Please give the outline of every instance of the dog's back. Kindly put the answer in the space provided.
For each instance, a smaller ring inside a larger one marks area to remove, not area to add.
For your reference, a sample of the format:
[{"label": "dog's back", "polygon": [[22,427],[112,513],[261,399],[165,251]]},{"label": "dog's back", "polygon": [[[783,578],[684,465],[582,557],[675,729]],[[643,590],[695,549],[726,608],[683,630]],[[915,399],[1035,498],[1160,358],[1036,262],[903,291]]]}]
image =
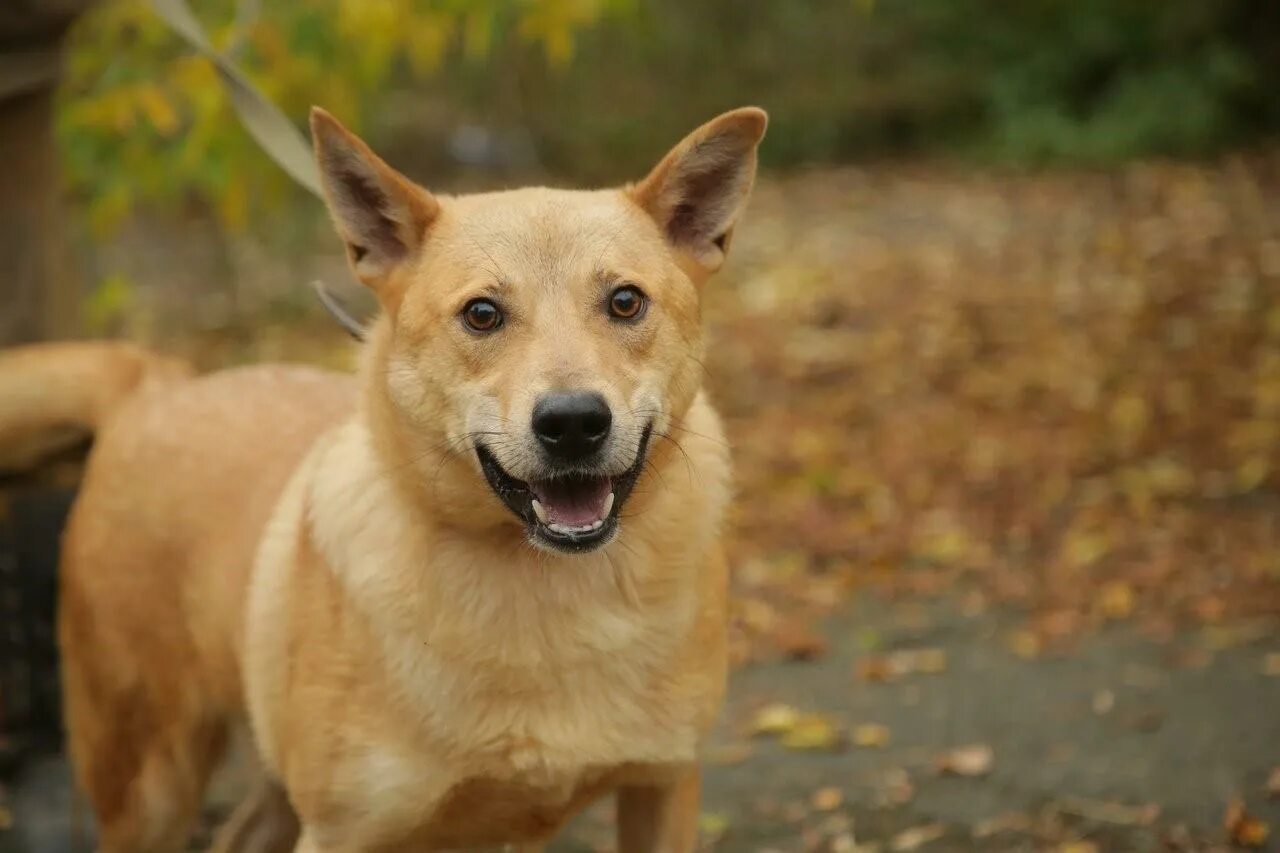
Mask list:
[{"label": "dog's back", "polygon": [[[182,780],[205,777],[220,755],[229,719],[240,713],[240,679],[237,662],[243,596],[260,530],[285,482],[316,436],[351,412],[355,385],[349,378],[303,367],[267,366],[232,370],[135,396],[116,411],[98,435],[64,541],[59,632],[65,665],[63,676],[70,749],[79,776],[99,810],[106,849],[114,849],[109,836],[147,840],[146,848],[170,846],[160,838],[198,808],[200,791],[183,789]],[[146,812],[168,816],[154,827],[121,826],[113,817]],[[168,757],[136,768],[130,758],[144,753]],[[139,740],[160,741],[166,748],[142,750]],[[159,808],[137,809],[139,798]]]}]

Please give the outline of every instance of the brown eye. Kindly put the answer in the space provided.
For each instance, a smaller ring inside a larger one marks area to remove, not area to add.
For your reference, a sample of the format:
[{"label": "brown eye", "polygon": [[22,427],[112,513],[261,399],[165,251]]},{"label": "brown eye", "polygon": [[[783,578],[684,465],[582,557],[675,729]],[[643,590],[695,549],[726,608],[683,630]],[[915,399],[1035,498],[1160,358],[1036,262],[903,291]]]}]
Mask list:
[{"label": "brown eye", "polygon": [[503,319],[501,311],[493,301],[485,299],[474,299],[464,307],[462,314],[463,320],[468,329],[475,332],[492,332],[501,326]]},{"label": "brown eye", "polygon": [[614,290],[610,296],[608,305],[610,315],[615,318],[626,320],[636,320],[643,314],[647,304],[647,298],[635,285],[625,285]]}]

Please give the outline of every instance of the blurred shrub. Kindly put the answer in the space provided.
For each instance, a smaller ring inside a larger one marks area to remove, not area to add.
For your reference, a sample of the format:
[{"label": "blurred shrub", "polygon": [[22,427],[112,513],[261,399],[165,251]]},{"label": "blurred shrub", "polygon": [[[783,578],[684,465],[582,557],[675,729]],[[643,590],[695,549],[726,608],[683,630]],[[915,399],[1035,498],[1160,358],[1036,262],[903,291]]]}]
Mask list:
[{"label": "blurred shrub", "polygon": [[[210,63],[192,52],[152,13],[144,0],[105,0],[82,19],[72,33],[58,128],[71,188],[88,199],[91,224],[100,232],[115,225],[140,201],[171,206],[196,199],[213,205],[225,225],[242,229],[255,214],[274,208],[293,188],[241,129]],[[450,51],[473,59],[510,33],[562,64],[571,56],[573,31],[630,0],[310,0],[304,3],[262,3],[239,0],[204,0],[194,3],[216,45],[234,58],[270,99],[301,120],[310,104],[322,103],[358,127],[366,116],[386,107],[386,90],[434,73]]]},{"label": "blurred shrub", "polygon": [[[619,176],[631,173],[684,130],[718,110],[749,101],[764,104],[774,116],[765,161],[785,165],[879,153],[962,148],[987,158],[1024,163],[1052,160],[1103,162],[1149,154],[1200,155],[1280,128],[1280,102],[1273,87],[1280,76],[1280,4],[1270,0],[998,0],[799,0],[783,3],[731,0],[650,0],[630,16],[610,19],[582,35],[574,61],[559,73],[521,64],[516,98],[499,103],[504,114],[522,114],[555,168]],[[485,65],[468,90],[468,103],[492,103],[503,95],[497,80],[510,69]]]},{"label": "blurred shrub", "polygon": [[[461,161],[509,170],[535,167],[577,180],[615,180],[636,175],[682,133],[719,110],[747,102],[762,103],[774,116],[765,162],[783,166],[887,152],[958,150],[1012,162],[1076,161],[1103,162],[1147,154],[1199,155],[1280,129],[1280,102],[1273,90],[1280,73],[1280,4],[1272,0],[996,0],[697,0],[331,0],[266,4],[251,16],[236,13],[255,3],[206,0],[198,4],[213,35],[278,104],[301,121],[306,107],[317,101],[369,133],[400,162],[440,180]],[[94,224],[109,228],[139,200],[171,204],[196,199],[212,204],[225,224],[241,227],[288,195],[287,182],[239,128],[207,62],[189,54],[137,0],[109,0],[82,22],[73,39],[60,128],[72,186],[88,198]]]}]

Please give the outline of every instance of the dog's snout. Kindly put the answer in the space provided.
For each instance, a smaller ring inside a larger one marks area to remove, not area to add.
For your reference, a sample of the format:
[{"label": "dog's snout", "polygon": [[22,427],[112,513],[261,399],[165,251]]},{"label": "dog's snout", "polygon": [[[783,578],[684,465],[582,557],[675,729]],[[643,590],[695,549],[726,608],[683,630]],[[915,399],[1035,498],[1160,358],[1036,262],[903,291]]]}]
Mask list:
[{"label": "dog's snout", "polygon": [[564,461],[581,460],[599,451],[609,434],[612,423],[611,409],[600,394],[588,392],[571,392],[544,395],[536,404],[532,414],[532,428],[539,441],[549,455]]}]

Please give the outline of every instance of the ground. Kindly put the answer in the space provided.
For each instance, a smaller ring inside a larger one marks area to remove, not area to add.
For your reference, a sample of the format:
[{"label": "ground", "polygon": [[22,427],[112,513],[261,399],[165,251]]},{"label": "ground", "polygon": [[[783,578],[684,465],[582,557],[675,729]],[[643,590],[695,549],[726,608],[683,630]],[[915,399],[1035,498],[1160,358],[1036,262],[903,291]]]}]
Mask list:
[{"label": "ground", "polygon": [[[738,493],[727,539],[734,570],[731,699],[709,758],[704,832],[721,850],[1208,850],[1233,844],[1274,850],[1280,827],[1280,226],[1280,153],[1255,152],[1204,165],[1147,163],[1108,172],[1019,175],[932,165],[882,166],[767,177],[733,245],[734,259],[705,296],[708,382],[734,444]],[[59,850],[70,812],[61,767],[55,760],[35,767],[7,800],[15,828],[0,837],[0,850]],[[206,366],[279,354],[330,361],[339,333],[274,323],[231,338],[192,332],[190,349]],[[572,828],[563,849],[597,846],[608,837],[607,818],[593,812]]]},{"label": "ground", "polygon": [[[1280,759],[1280,639],[1272,626],[1257,625],[1230,638],[1200,631],[1160,644],[1119,626],[1086,639],[1070,654],[1048,659],[1021,658],[1006,640],[1019,621],[1014,615],[966,614],[963,595],[896,603],[867,590],[827,620],[820,633],[831,645],[820,660],[750,664],[737,671],[706,775],[704,829],[722,851],[833,849],[908,850],[914,839],[940,835],[921,850],[1039,851],[1206,850],[1225,846],[1224,814],[1233,797],[1244,797],[1251,815],[1280,827],[1280,800],[1267,798],[1266,786]],[[34,767],[7,803],[18,825],[0,840],[3,853],[50,853],[78,850],[68,835],[73,810],[62,763],[53,760]],[[764,710],[780,704],[830,721],[835,738],[820,729],[811,749],[788,748],[777,735],[752,735]],[[578,823],[556,850],[588,850],[609,842],[608,808],[599,808]],[[905,671],[887,681],[866,681],[868,660],[925,660],[927,672]],[[939,769],[953,753],[968,776]]]}]

